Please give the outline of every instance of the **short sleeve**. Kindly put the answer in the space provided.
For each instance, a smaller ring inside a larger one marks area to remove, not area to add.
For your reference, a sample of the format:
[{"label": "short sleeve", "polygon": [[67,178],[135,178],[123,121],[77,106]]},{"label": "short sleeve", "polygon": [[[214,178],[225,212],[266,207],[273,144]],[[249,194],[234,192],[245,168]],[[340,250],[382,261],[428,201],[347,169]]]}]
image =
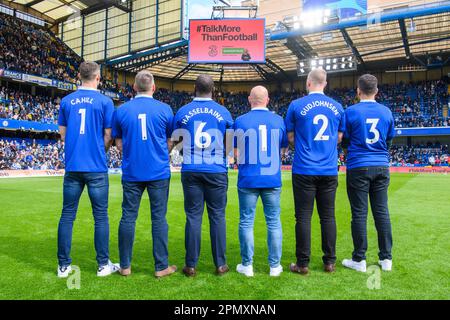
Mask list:
[{"label": "short sleeve", "polygon": [[118,117],[118,110],[115,110],[113,114],[112,121],[112,134],[113,138],[121,139],[122,137],[122,131]]},{"label": "short sleeve", "polygon": [[281,135],[280,139],[281,143],[281,148],[287,148],[289,145],[287,133],[286,127],[284,123],[285,122],[282,122],[280,130]]},{"label": "short sleeve", "polygon": [[229,129],[234,127],[234,121],[232,117],[230,112],[227,109],[226,118],[228,118],[224,120],[226,120],[226,129]]},{"label": "short sleeve", "polygon": [[170,138],[174,129],[174,115],[172,110],[168,105],[166,115],[167,122],[166,131],[167,138]]},{"label": "short sleeve", "polygon": [[390,113],[390,118],[388,134],[387,140],[389,141],[393,139],[395,136],[395,122],[393,118],[392,113]]},{"label": "short sleeve", "polygon": [[64,101],[61,101],[60,108],[59,108],[58,125],[61,126],[67,127],[67,121],[64,108]]},{"label": "short sleeve", "polygon": [[345,124],[344,137],[348,139],[349,139],[351,135],[351,124],[349,120],[349,110],[347,109],[344,114],[344,126]]},{"label": "short sleeve", "polygon": [[181,111],[178,111],[173,118],[172,123],[172,132],[176,130],[181,128],[180,124],[180,120],[182,116],[181,113]]},{"label": "short sleeve", "polygon": [[346,130],[346,119],[344,110],[341,107],[339,111],[341,116],[340,119],[340,121],[338,131],[344,133]]},{"label": "short sleeve", "polygon": [[114,105],[111,99],[108,98],[104,106],[104,121],[103,126],[105,129],[112,128],[112,120],[114,112]]},{"label": "short sleeve", "polygon": [[285,124],[287,132],[291,132],[295,130],[295,106],[293,102],[289,106],[285,120]]}]

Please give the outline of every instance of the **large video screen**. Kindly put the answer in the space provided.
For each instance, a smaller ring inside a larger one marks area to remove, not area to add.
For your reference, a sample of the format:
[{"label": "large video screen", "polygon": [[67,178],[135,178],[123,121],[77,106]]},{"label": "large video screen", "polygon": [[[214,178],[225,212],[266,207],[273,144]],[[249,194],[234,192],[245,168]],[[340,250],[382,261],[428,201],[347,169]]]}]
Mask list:
[{"label": "large video screen", "polygon": [[188,59],[188,63],[230,63],[234,64],[241,63],[265,63],[265,19],[235,19],[213,20],[190,20],[189,52]]},{"label": "large video screen", "polygon": [[363,15],[367,13],[367,0],[304,0],[303,5],[303,11],[305,13],[319,9],[322,10],[327,9],[334,13],[336,13],[339,17],[341,19],[351,18],[358,14],[362,14]]}]

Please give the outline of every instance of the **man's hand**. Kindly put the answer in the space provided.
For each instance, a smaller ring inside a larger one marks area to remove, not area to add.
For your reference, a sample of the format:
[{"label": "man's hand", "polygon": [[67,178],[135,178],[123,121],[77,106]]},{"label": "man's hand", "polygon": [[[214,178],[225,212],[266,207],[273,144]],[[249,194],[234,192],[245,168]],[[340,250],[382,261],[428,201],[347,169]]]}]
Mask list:
[{"label": "man's hand", "polygon": [[122,139],[115,139],[116,146],[120,153],[122,154],[123,150],[123,144]]},{"label": "man's hand", "polygon": [[61,137],[61,141],[64,142],[65,142],[66,130],[67,128],[64,126],[59,126],[59,133]]},{"label": "man's hand", "polygon": [[288,135],[288,139],[289,143],[293,148],[295,145],[295,133],[293,132],[289,132]]},{"label": "man's hand", "polygon": [[110,128],[104,130],[104,138],[105,152],[108,152],[111,146],[113,141],[111,131],[112,133],[112,129]]}]

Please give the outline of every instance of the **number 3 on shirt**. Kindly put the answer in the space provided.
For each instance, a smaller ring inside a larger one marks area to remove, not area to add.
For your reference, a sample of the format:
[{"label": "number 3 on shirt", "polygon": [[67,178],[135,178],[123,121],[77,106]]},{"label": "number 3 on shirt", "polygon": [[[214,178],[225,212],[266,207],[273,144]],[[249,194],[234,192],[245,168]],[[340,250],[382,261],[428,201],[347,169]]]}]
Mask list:
[{"label": "number 3 on shirt", "polygon": [[366,143],[369,144],[374,144],[378,142],[380,138],[380,133],[377,128],[376,128],[378,124],[380,119],[370,119],[370,118],[366,120],[366,124],[371,124],[371,126],[369,130],[369,133],[372,133],[374,136],[372,139],[366,138]]}]

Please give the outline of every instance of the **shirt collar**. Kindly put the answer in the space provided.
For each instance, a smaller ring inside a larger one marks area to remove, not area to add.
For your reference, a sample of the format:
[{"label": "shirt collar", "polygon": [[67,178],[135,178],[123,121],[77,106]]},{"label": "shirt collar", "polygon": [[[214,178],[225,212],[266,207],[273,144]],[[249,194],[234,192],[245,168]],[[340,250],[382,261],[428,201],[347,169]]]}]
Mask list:
[{"label": "shirt collar", "polygon": [[151,95],[142,94],[138,94],[134,97],[137,98],[152,98],[153,100],[153,96]]},{"label": "shirt collar", "polygon": [[319,94],[324,95],[324,92],[320,91],[313,91],[309,93],[309,95],[314,94]]},{"label": "shirt collar", "polygon": [[192,100],[195,101],[212,101],[212,98],[204,98],[200,97],[196,97]]},{"label": "shirt collar", "polygon": [[256,108],[252,108],[251,111],[257,111],[259,110],[268,111],[270,110],[266,107],[254,107]]},{"label": "shirt collar", "polygon": [[91,88],[87,87],[80,86],[79,88],[78,86],[78,90],[85,90],[94,91],[98,91],[98,89]]},{"label": "shirt collar", "polygon": [[377,102],[374,100],[361,100],[360,102],[362,103],[371,102]]}]

